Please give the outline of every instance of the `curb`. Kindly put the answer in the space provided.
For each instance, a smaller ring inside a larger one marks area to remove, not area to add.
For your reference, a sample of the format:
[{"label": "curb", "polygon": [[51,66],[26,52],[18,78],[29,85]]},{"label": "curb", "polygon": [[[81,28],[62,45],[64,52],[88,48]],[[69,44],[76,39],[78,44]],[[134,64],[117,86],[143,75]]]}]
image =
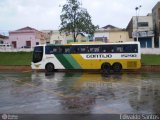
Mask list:
[{"label": "curb", "polygon": [[14,66],[4,66],[0,65],[0,71],[5,72],[19,72],[32,71],[31,66],[27,65],[26,65],[20,66],[22,65],[16,66],[18,65]]},{"label": "curb", "polygon": [[[32,71],[31,66],[27,65],[10,66],[0,65],[0,72],[31,72]],[[160,65],[142,65],[141,69],[129,70],[124,70],[122,71],[129,72],[135,72],[139,73],[144,72],[160,72]]]}]

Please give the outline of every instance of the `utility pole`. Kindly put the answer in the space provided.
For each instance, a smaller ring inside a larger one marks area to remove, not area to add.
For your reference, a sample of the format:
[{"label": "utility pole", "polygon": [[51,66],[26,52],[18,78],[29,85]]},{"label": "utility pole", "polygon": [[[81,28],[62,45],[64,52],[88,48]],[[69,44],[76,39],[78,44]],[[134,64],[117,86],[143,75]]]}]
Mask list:
[{"label": "utility pole", "polygon": [[136,12],[136,20],[137,24],[136,33],[136,41],[138,41],[138,35],[139,37],[138,29],[138,25],[139,13],[140,9],[142,6],[140,4],[139,6],[135,8]]}]

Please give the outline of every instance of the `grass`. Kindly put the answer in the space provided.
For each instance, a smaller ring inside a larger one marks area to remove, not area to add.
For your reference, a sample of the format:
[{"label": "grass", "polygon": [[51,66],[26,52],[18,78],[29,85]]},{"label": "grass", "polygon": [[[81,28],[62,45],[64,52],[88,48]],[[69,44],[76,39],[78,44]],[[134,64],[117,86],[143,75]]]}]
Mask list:
[{"label": "grass", "polygon": [[[29,65],[31,64],[32,56],[32,52],[0,52],[0,65]],[[143,65],[160,65],[160,55],[143,55],[142,53],[142,57],[141,61]]]},{"label": "grass", "polygon": [[142,53],[142,60],[141,58],[142,65],[160,65],[160,55],[151,55],[147,54],[149,55],[143,55]]},{"label": "grass", "polygon": [[31,64],[32,56],[32,52],[0,52],[0,65],[30,65]]}]

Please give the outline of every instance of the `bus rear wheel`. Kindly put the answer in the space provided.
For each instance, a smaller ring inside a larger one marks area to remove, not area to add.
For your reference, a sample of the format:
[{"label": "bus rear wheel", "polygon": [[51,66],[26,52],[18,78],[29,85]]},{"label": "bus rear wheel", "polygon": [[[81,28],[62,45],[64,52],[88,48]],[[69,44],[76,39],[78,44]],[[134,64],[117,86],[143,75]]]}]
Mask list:
[{"label": "bus rear wheel", "polygon": [[114,63],[112,66],[113,71],[116,73],[120,73],[122,69],[122,65],[119,63]]},{"label": "bus rear wheel", "polygon": [[109,74],[111,69],[111,65],[108,63],[103,63],[101,67],[103,73],[105,74]]},{"label": "bus rear wheel", "polygon": [[46,72],[53,72],[54,70],[54,65],[51,63],[47,63],[45,67]]}]

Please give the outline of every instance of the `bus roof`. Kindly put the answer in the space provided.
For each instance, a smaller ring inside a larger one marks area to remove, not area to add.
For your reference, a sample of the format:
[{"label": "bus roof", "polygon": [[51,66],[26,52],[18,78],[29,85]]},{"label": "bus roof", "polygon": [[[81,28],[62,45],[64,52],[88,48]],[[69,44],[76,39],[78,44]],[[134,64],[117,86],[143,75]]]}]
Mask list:
[{"label": "bus roof", "polygon": [[104,44],[106,42],[100,42],[96,41],[98,42],[72,42],[68,44],[64,44],[67,45],[72,45],[79,44],[77,45],[86,44]]},{"label": "bus roof", "polygon": [[115,44],[139,44],[139,42],[135,41],[131,41],[129,42],[117,42],[111,43],[113,42],[108,43],[102,42],[78,42],[67,44],[64,45],[105,45],[110,44],[108,45]]}]

